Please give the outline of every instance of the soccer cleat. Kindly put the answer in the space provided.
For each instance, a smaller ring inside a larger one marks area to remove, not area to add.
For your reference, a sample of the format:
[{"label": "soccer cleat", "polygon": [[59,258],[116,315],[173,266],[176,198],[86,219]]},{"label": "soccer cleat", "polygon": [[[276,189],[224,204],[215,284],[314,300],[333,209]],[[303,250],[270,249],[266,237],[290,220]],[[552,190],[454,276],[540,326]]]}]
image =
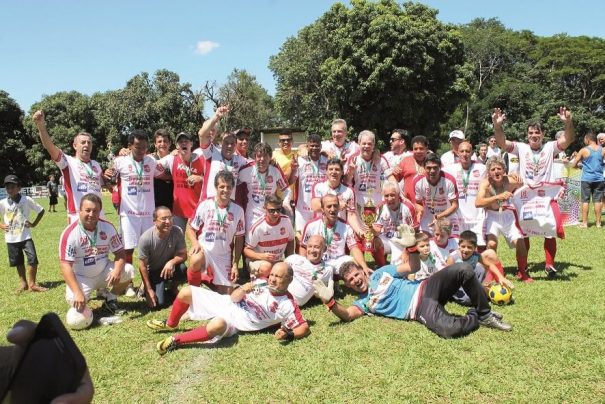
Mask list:
[{"label": "soccer cleat", "polygon": [[157,343],[156,348],[156,349],[160,355],[163,355],[170,351],[176,349],[177,345],[174,337],[170,336],[172,337],[168,337]]},{"label": "soccer cleat", "polygon": [[557,271],[555,267],[551,265],[549,265],[545,267],[545,272],[547,276],[547,277],[551,279],[556,277],[557,273]]},{"label": "soccer cleat", "polygon": [[499,320],[502,320],[503,316],[504,315],[500,313],[492,310],[491,312],[492,316],[493,316]]},{"label": "soccer cleat", "polygon": [[506,323],[500,319],[499,319],[492,313],[491,312],[490,315],[482,320],[479,320],[480,325],[491,328],[497,329],[503,331],[510,331],[512,330],[512,326],[510,324]]},{"label": "soccer cleat", "polygon": [[148,320],[146,323],[147,327],[152,329],[155,330],[173,330],[177,327],[172,327],[168,325],[166,320],[161,320],[151,319],[153,320]]},{"label": "soccer cleat", "polygon": [[115,300],[105,300],[103,303],[102,308],[113,315],[123,315],[127,313],[127,311],[123,309],[120,309],[120,308],[117,303],[117,300],[113,299]]}]

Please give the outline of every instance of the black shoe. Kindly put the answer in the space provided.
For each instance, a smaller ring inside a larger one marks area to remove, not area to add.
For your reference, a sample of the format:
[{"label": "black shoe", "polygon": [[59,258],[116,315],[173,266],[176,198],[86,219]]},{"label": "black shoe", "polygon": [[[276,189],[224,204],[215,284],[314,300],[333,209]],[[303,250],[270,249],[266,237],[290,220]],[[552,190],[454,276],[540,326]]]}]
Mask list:
[{"label": "black shoe", "polygon": [[555,267],[551,265],[545,267],[545,272],[548,278],[552,279],[556,277],[557,273],[557,271]]},{"label": "black shoe", "polygon": [[479,320],[480,325],[491,328],[497,329],[503,331],[512,331],[512,327],[510,324],[506,323],[500,319],[497,318],[492,312],[489,316],[482,320]]},{"label": "black shoe", "polygon": [[498,320],[502,320],[503,316],[504,315],[500,313],[492,310],[491,312],[492,316],[496,317]]},{"label": "black shoe", "polygon": [[122,315],[127,313],[127,311],[123,309],[120,308],[117,303],[117,300],[105,300],[105,301],[102,306],[103,309],[107,311],[113,315]]}]

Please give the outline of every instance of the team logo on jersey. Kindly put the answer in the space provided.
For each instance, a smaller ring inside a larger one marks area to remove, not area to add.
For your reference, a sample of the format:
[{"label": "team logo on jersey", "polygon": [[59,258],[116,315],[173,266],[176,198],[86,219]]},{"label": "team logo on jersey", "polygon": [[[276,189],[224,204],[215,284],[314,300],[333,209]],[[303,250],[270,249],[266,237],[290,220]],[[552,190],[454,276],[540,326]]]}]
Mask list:
[{"label": "team logo on jersey", "polygon": [[280,235],[285,235],[286,231],[284,227],[281,227],[280,230]]},{"label": "team logo on jersey", "polygon": [[89,256],[91,257],[84,257],[84,258],[83,262],[84,266],[88,266],[95,265],[96,263],[96,258],[93,256]]},{"label": "team logo on jersey", "polygon": [[71,245],[69,245],[66,253],[68,257],[74,257],[76,253],[76,251],[75,246]]},{"label": "team logo on jersey", "polygon": [[444,191],[443,187],[440,187],[439,190],[439,194],[442,195],[444,194]]},{"label": "team logo on jersey", "polygon": [[372,171],[377,171],[377,166],[372,165],[374,166],[372,166]]},{"label": "team logo on jersey", "polygon": [[547,194],[546,193],[545,190],[541,189],[537,191],[538,196],[543,197]]},{"label": "team logo on jersey", "polygon": [[333,235],[333,241],[339,241],[341,240],[341,236],[340,233],[336,232]]},{"label": "team logo on jersey", "polygon": [[149,173],[151,169],[149,165],[144,165],[144,167],[143,167],[145,172],[148,173]]},{"label": "team logo on jersey", "polygon": [[77,185],[77,191],[80,192],[86,192],[88,189],[88,187],[86,183],[78,182]]},{"label": "team logo on jersey", "polygon": [[533,218],[533,213],[530,211],[524,211],[523,214],[522,218],[524,221],[528,220],[532,220]]},{"label": "team logo on jersey", "polygon": [[276,312],[278,308],[278,303],[274,301],[275,302],[272,302],[269,308],[269,309],[272,313],[276,313]]},{"label": "team logo on jersey", "polygon": [[137,195],[137,186],[128,186],[127,189],[127,194],[130,195]]},{"label": "team logo on jersey", "polygon": [[521,199],[523,200],[527,200],[528,198],[527,191],[523,190],[520,194]]},{"label": "team logo on jersey", "polygon": [[122,245],[122,243],[119,235],[115,234],[117,235],[112,236],[110,242],[111,248],[114,249],[120,248]]},{"label": "team logo on jersey", "polygon": [[107,233],[103,231],[102,230],[99,234],[100,239],[102,240],[106,240],[107,238]]},{"label": "team logo on jersey", "polygon": [[480,175],[479,170],[473,170],[473,176],[475,177],[479,177]]},{"label": "team logo on jersey", "polygon": [[312,167],[310,165],[306,165],[304,169],[305,173],[313,172],[311,171],[313,170]]},{"label": "team logo on jersey", "polygon": [[273,177],[269,175],[267,175],[266,179],[266,183],[272,183],[273,181]]},{"label": "team logo on jersey", "polygon": [[81,246],[85,246],[88,245],[88,238],[85,236],[83,236],[79,238],[79,243]]},{"label": "team logo on jersey", "polygon": [[234,214],[232,212],[228,212],[227,219],[229,221],[233,221],[234,219]]}]

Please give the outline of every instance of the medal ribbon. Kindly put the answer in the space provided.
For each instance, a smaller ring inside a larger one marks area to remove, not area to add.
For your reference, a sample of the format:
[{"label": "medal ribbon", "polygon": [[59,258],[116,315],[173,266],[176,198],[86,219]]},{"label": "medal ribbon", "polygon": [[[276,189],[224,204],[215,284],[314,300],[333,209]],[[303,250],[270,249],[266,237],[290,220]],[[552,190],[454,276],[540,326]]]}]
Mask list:
[{"label": "medal ribbon", "polygon": [[98,230],[98,226],[95,227],[94,236],[94,238],[91,238],[88,233],[85,229],[80,221],[78,223],[80,228],[82,231],[86,236],[93,251],[96,250]]},{"label": "medal ribbon", "polygon": [[143,172],[144,170],[143,165],[144,161],[141,161],[140,164],[136,161],[135,161],[133,157],[131,155],[131,159],[135,168],[135,172],[137,176],[138,180],[138,184],[142,184],[143,182]]},{"label": "medal ribbon", "polygon": [[218,222],[220,227],[222,228],[225,222],[228,215],[230,203],[228,202],[227,206],[226,207],[226,211],[224,215],[222,216],[221,217],[219,208],[220,209],[215,199],[214,203],[216,212],[217,222]]}]

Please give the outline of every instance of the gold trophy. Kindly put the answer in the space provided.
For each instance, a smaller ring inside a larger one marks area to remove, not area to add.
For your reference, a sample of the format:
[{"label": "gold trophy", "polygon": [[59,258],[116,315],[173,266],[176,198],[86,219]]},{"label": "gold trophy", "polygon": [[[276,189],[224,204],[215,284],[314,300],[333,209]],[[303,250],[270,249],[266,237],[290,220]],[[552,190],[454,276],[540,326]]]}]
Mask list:
[{"label": "gold trophy", "polygon": [[368,195],[368,200],[363,208],[362,219],[368,228],[364,235],[363,251],[367,253],[374,253],[374,238],[375,236],[372,230],[372,227],[376,220],[377,216],[376,207],[371,197],[371,193],[372,189],[370,187],[367,191]]}]

